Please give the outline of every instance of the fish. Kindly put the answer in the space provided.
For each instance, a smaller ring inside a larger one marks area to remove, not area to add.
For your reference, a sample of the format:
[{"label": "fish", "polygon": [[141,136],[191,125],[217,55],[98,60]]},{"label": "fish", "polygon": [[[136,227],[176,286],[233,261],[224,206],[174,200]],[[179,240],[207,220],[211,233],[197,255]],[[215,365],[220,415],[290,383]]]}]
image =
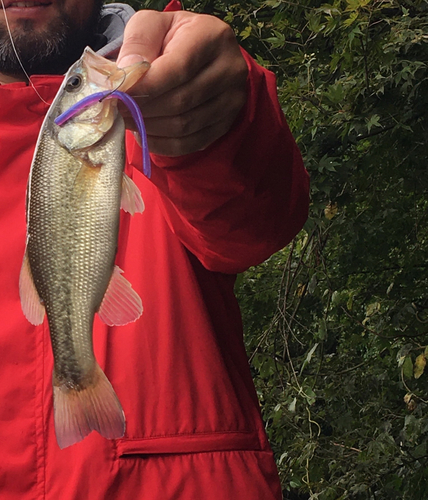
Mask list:
[{"label": "fish", "polygon": [[126,425],[124,412],[115,391],[94,357],[92,334],[95,313],[108,325],[123,325],[137,320],[143,312],[142,300],[115,263],[118,240],[120,207],[132,214],[145,210],[141,194],[134,182],[124,173],[125,157],[125,126],[115,99],[102,99],[89,106],[61,126],[55,124],[55,118],[83,99],[96,92],[125,92],[144,76],[151,65],[143,61],[126,68],[118,68],[115,63],[86,48],[81,58],[71,66],[44,119],[37,142],[28,180],[26,210],[27,231],[25,252],[19,280],[20,299],[24,315],[34,325],[42,324],[46,315],[50,333],[54,362],[52,381],[55,432],[58,444],[61,449],[79,442],[94,430],[107,439],[118,439],[124,435]]}]

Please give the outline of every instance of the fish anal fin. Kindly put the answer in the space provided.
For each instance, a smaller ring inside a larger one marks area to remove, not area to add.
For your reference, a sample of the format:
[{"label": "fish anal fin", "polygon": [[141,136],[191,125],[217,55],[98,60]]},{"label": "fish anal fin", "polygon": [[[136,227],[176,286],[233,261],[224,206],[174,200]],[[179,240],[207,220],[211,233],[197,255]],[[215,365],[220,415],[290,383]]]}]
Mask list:
[{"label": "fish anal fin", "polygon": [[58,444],[61,449],[72,445],[82,440],[94,430],[104,437],[110,439],[117,439],[123,437],[125,430],[125,417],[121,405],[113,388],[98,364],[96,364],[91,382],[85,388],[74,389],[67,387],[65,383],[59,384],[54,374],[53,380],[54,412],[55,430]]},{"label": "fish anal fin", "polygon": [[143,213],[145,206],[139,189],[132,179],[123,172],[122,181],[121,208],[132,215],[136,213]]},{"label": "fish anal fin", "polygon": [[110,326],[118,326],[127,324],[136,320],[141,316],[143,309],[141,299],[131,285],[121,274],[123,271],[117,266],[115,266],[108,286],[102,302],[98,311],[98,315],[103,322]]},{"label": "fish anal fin", "polygon": [[26,250],[24,257],[19,279],[19,289],[22,311],[29,322],[34,325],[39,325],[43,323],[45,313],[45,309],[34,284],[29,262],[27,251]]}]

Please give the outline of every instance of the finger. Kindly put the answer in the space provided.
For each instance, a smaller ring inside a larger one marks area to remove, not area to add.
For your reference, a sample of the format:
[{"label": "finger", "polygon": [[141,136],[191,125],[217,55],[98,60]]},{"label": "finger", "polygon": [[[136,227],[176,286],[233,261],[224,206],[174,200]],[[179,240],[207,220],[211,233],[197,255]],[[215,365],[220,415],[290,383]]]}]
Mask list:
[{"label": "finger", "polygon": [[134,97],[140,106],[145,118],[174,116],[185,113],[195,108],[225,92],[230,92],[230,101],[234,102],[237,93],[241,101],[245,97],[246,81],[248,69],[244,59],[234,62],[235,71],[231,72],[227,69],[223,68],[220,61],[216,61],[212,64],[204,68],[192,81],[175,88],[156,98],[148,99],[144,96],[138,97]]},{"label": "finger", "polygon": [[172,16],[167,14],[149,10],[143,10],[135,13],[130,19],[125,29],[123,43],[117,59],[117,66],[122,67],[129,66],[144,59],[150,62],[154,61],[161,53],[165,37],[170,28]]},{"label": "finger", "polygon": [[[179,138],[188,136],[197,133],[198,131],[215,124],[221,120],[227,120],[228,123],[232,122],[239,112],[245,102],[245,96],[238,92],[227,92],[217,96],[183,114],[178,114],[170,116],[157,117],[149,118],[145,115],[145,124],[148,135],[163,137]],[[127,128],[135,129],[135,124],[131,124],[126,120]]]},{"label": "finger", "polygon": [[[232,30],[226,24],[214,17],[183,12],[171,13],[174,18],[171,23],[171,27],[165,37],[163,51],[153,62],[150,70],[137,88],[143,95],[148,95],[150,100],[166,93],[190,81],[206,66],[210,65],[220,52],[224,44],[223,38],[234,37]],[[197,43],[197,50],[194,49]]]},{"label": "finger", "polygon": [[185,137],[166,137],[148,136],[148,145],[151,153],[161,155],[173,157],[181,156],[205,149],[215,141],[228,132],[234,120],[221,120],[195,133]]}]

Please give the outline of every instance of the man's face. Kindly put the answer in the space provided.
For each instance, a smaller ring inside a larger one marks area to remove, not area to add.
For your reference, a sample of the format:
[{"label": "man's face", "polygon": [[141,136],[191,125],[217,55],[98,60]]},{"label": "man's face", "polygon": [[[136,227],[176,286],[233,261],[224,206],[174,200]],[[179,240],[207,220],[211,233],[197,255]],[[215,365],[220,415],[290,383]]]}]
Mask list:
[{"label": "man's face", "polygon": [[16,76],[22,75],[22,70],[15,55],[7,27],[7,21],[20,59],[26,71],[30,74],[41,74],[64,73],[73,62],[79,58],[84,47],[92,42],[103,0],[3,0],[5,11],[0,7],[0,73]]}]

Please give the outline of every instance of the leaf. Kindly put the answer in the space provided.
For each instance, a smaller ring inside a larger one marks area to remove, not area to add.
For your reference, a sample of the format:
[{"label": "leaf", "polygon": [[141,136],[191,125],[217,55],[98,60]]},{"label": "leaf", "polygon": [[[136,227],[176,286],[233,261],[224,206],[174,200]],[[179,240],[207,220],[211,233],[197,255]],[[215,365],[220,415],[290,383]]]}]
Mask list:
[{"label": "leaf", "polygon": [[310,350],[307,355],[306,358],[303,363],[300,371],[300,375],[302,373],[307,364],[309,364],[311,360],[313,355],[319,344],[320,343],[316,343]]},{"label": "leaf", "polygon": [[344,97],[345,97],[343,85],[341,83],[337,83],[329,86],[328,90],[325,94],[326,96],[332,103],[337,104],[343,101]]},{"label": "leaf", "polygon": [[328,157],[328,155],[325,155],[320,159],[318,167],[319,172],[326,172],[324,171],[332,172],[336,172],[336,166],[339,166],[340,164],[337,160],[337,158]]},{"label": "leaf", "polygon": [[373,303],[368,305],[366,309],[366,317],[370,317],[372,316],[380,310],[380,304],[379,302],[375,302]]},{"label": "leaf", "polygon": [[279,464],[280,465],[281,465],[283,461],[287,458],[288,454],[288,452],[283,452],[285,453],[282,453],[280,457],[278,462]]},{"label": "leaf", "polygon": [[369,134],[372,128],[373,127],[381,127],[381,124],[379,123],[380,117],[379,115],[375,114],[368,119],[366,123],[367,125],[368,132]]},{"label": "leaf", "polygon": [[419,379],[424,372],[424,371],[427,361],[424,353],[423,353],[416,357],[414,368],[414,377],[415,379]]},{"label": "leaf", "polygon": [[353,307],[353,294],[350,294],[347,302],[346,306],[349,311],[352,311]]},{"label": "leaf", "polygon": [[307,289],[309,294],[313,294],[316,288],[317,282],[317,276],[315,273],[310,280]]},{"label": "leaf", "polygon": [[400,351],[397,353],[397,357],[398,367],[402,366],[406,358],[412,350],[413,346],[412,344],[405,344],[405,345],[401,347]]},{"label": "leaf", "polygon": [[410,356],[406,356],[406,357],[402,366],[403,373],[405,377],[409,379],[413,377],[413,364],[412,360]]},{"label": "leaf", "polygon": [[308,26],[311,31],[317,33],[321,31],[324,27],[324,25],[321,21],[321,17],[319,13],[312,12],[308,17]]},{"label": "leaf", "polygon": [[366,6],[371,0],[347,0],[348,7],[344,10],[347,11],[353,11],[358,9],[359,8]]},{"label": "leaf", "polygon": [[427,450],[427,445],[426,441],[425,441],[420,444],[421,445],[416,446],[412,453],[412,457],[413,456],[416,458],[421,458],[425,456],[426,456]]},{"label": "leaf", "polygon": [[252,30],[252,29],[251,25],[247,25],[245,29],[240,32],[240,36],[242,40],[244,40],[251,36]]},{"label": "leaf", "polygon": [[343,25],[348,27],[349,26],[353,24],[355,20],[359,17],[358,12],[353,12],[349,17],[349,18],[343,21]]},{"label": "leaf", "polygon": [[232,23],[234,19],[234,17],[233,12],[229,11],[225,16],[223,19],[224,21],[228,23]]},{"label": "leaf", "polygon": [[235,291],[239,289],[243,284],[244,280],[244,273],[238,273],[236,277],[235,284]]},{"label": "leaf", "polygon": [[316,395],[313,390],[309,387],[306,387],[308,388],[304,389],[304,395],[306,396],[308,404],[311,405],[315,403],[316,399]]},{"label": "leaf", "polygon": [[321,340],[325,340],[327,335],[327,326],[326,322],[324,318],[321,318],[319,324],[319,328],[317,334],[317,338],[319,338]]},{"label": "leaf", "polygon": [[306,358],[306,362],[309,363],[310,363],[311,360],[313,355],[319,344],[317,342],[311,349],[308,354]]},{"label": "leaf", "polygon": [[336,215],[338,211],[338,207],[337,203],[333,203],[329,202],[329,203],[324,210],[325,217],[329,220],[330,220]]},{"label": "leaf", "polygon": [[342,294],[336,290],[332,293],[331,298],[331,304],[336,305],[340,304],[342,300]]},{"label": "leaf", "polygon": [[[270,43],[274,47],[278,48],[282,47],[285,43],[285,37],[283,33],[277,31],[273,31],[275,36],[271,37],[265,39],[266,42]],[[251,26],[250,29],[251,30]],[[251,35],[251,31],[250,32]]]}]

